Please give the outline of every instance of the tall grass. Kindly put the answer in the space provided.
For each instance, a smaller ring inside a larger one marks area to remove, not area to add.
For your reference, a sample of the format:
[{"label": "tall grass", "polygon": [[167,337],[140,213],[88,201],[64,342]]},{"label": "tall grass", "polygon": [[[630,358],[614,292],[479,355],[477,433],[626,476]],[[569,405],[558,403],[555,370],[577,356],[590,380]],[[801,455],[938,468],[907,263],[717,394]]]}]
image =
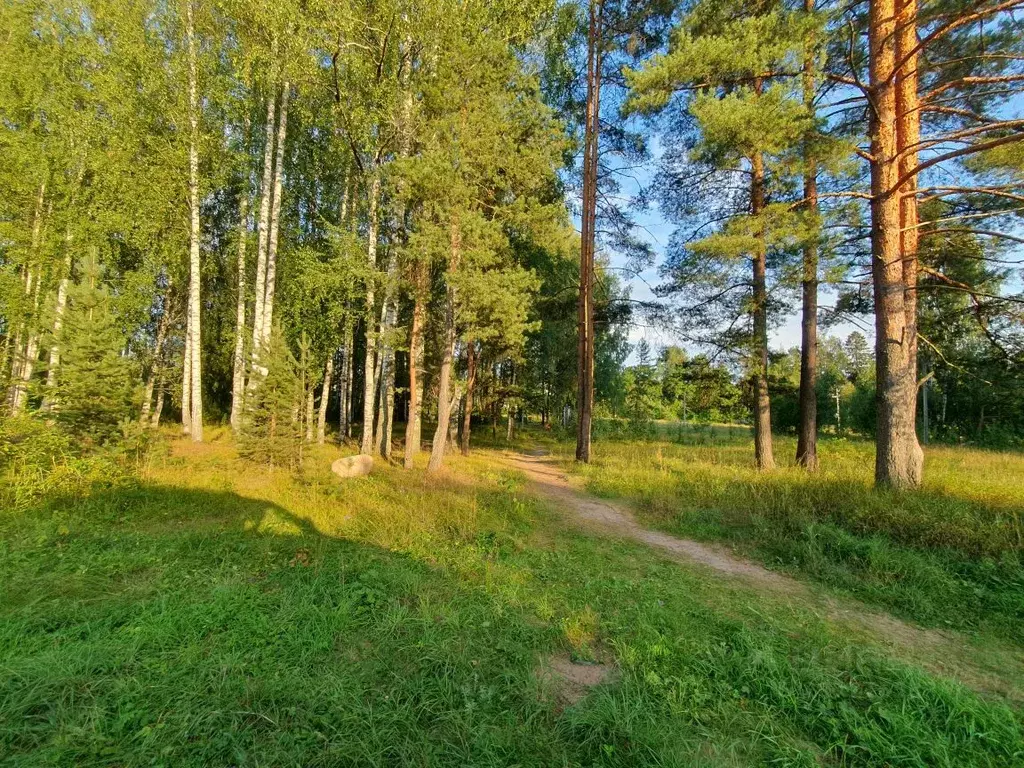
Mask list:
[{"label": "tall grass", "polygon": [[776,438],[776,453],[784,465],[773,472],[759,472],[753,467],[751,441],[743,428],[664,429],[659,440],[607,441],[598,445],[591,467],[575,467],[596,494],[630,499],[650,523],[670,531],[707,540],[724,540],[770,565],[803,574],[931,625],[967,628],[988,625],[1017,640],[1024,617],[1024,493],[1017,478],[1024,477],[1024,455],[945,447],[927,448],[924,488],[904,493],[874,489],[872,484],[873,456],[871,443],[859,440],[824,440],[819,447],[821,470],[811,474],[793,465],[794,441]]},{"label": "tall grass", "polygon": [[[327,471],[333,449],[315,449],[300,477],[239,462],[226,435],[203,447],[178,441],[137,481],[0,513],[0,764],[15,766],[53,765],[666,766],[1009,766],[1023,761],[1024,723],[1015,705],[985,697],[836,634],[813,615],[719,586],[638,546],[589,538],[563,529],[525,493],[519,477],[488,456],[451,460],[458,472],[435,479],[381,465],[368,477],[339,484]],[[538,674],[541,660],[554,654],[616,665],[619,675],[567,708],[552,689],[559,683]]]}]

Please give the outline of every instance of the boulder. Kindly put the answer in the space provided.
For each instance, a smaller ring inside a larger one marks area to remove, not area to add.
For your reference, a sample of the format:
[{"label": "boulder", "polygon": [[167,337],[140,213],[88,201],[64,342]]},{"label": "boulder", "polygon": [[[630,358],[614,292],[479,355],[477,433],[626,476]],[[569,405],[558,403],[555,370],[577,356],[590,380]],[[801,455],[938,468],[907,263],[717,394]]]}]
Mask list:
[{"label": "boulder", "polygon": [[345,479],[368,475],[373,467],[373,456],[365,455],[359,455],[337,459],[332,463],[331,468],[332,472],[339,477]]}]

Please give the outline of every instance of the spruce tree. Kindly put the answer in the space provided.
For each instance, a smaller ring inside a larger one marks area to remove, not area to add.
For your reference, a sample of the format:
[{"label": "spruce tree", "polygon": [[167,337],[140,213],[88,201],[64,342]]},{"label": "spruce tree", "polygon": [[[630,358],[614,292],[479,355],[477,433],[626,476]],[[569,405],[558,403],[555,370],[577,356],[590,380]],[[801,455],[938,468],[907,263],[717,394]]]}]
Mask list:
[{"label": "spruce tree", "polygon": [[266,376],[260,378],[246,398],[244,415],[239,440],[239,454],[245,458],[274,466],[293,466],[300,460],[303,436],[302,410],[304,394],[298,363],[288,347],[281,326],[277,325],[260,353],[267,370]]},{"label": "spruce tree", "polygon": [[57,381],[57,394],[54,408],[57,421],[74,434],[89,442],[100,444],[108,443],[119,437],[121,421],[131,416],[138,399],[138,370],[133,360],[123,354],[126,339],[114,316],[110,291],[102,281],[95,248],[83,264],[81,280],[72,288],[68,308],[59,340],[62,351],[61,374]]}]

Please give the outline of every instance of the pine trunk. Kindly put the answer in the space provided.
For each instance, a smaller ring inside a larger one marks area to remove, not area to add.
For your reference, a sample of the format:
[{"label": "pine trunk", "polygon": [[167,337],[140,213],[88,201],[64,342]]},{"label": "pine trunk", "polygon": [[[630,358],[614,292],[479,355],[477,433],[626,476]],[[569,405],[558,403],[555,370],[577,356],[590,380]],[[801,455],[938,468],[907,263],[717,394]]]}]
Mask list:
[{"label": "pine trunk", "polygon": [[451,252],[448,272],[449,276],[446,292],[443,345],[438,387],[438,418],[427,468],[428,473],[435,473],[441,468],[447,445],[451,414],[458,396],[453,396],[452,373],[456,341],[455,306],[456,298],[451,279],[457,269],[461,256],[461,232],[458,218],[453,215],[450,231]]},{"label": "pine trunk", "polygon": [[[753,357],[755,402],[754,425],[755,459],[758,469],[769,470],[775,467],[772,443],[770,398],[768,388],[768,344],[767,321],[766,249],[763,231],[759,231],[757,239],[759,245],[753,256],[753,334],[754,352]],[[755,152],[751,159],[752,180],[751,185],[751,212],[754,217],[760,216],[764,208],[764,169],[763,156]]]},{"label": "pine trunk", "polygon": [[[817,394],[816,390],[817,350],[818,256],[816,222],[814,237],[805,244],[803,252],[801,344],[801,361],[799,391],[799,403],[798,440],[796,462],[812,472],[818,468],[817,445]],[[805,141],[803,161],[807,164],[804,177],[804,204],[807,215],[816,221],[818,213],[817,168],[811,153],[810,141]],[[808,110],[813,110],[815,90],[813,54],[810,50],[805,58],[803,81],[803,101]],[[816,0],[805,0],[805,11],[813,13]]]},{"label": "pine trunk", "polygon": [[471,422],[474,391],[477,373],[477,357],[475,347],[475,342],[470,341],[467,345],[467,376],[462,425],[460,433],[460,450],[463,455],[469,455],[471,432]]},{"label": "pine trunk", "polygon": [[378,206],[381,183],[379,171],[375,163],[368,195],[368,242],[367,259],[370,272],[366,286],[366,348],[365,352],[363,417],[360,453],[366,455],[373,454],[376,359],[376,335],[373,330],[375,299],[375,274],[377,266]]},{"label": "pine trunk", "polygon": [[282,86],[281,104],[278,120],[277,140],[270,225],[270,230],[268,239],[265,295],[263,307],[261,346],[268,343],[273,325],[273,312],[276,284],[276,264],[283,185],[283,169],[288,113],[290,85],[286,80]]},{"label": "pine trunk", "polygon": [[237,288],[235,345],[233,359],[232,399],[230,415],[231,428],[236,432],[240,429],[244,407],[245,387],[245,327],[246,305],[246,254],[248,199],[248,192],[243,188],[239,205],[239,221],[237,256]]},{"label": "pine trunk", "polygon": [[594,392],[594,313],[593,302],[598,156],[600,89],[602,58],[600,48],[601,28],[601,0],[591,0],[589,12],[587,72],[587,92],[583,173],[581,252],[578,316],[578,413],[576,459],[589,464],[591,456],[591,435]]},{"label": "pine trunk", "polygon": [[914,488],[921,484],[923,456],[915,431],[917,386],[915,323],[911,320],[915,302],[907,300],[914,287],[907,284],[908,272],[905,268],[903,248],[909,241],[900,231],[909,213],[901,203],[900,190],[896,186],[900,176],[900,133],[898,115],[897,85],[895,67],[898,55],[897,12],[907,5],[901,0],[899,10],[894,0],[871,0],[869,27],[870,78],[874,103],[870,125],[871,151],[872,274],[874,291],[876,342],[876,392],[877,414],[875,479],[878,485],[899,488]]},{"label": "pine trunk", "polygon": [[329,402],[334,368],[334,354],[332,353],[328,358],[326,365],[317,419],[317,427],[316,432],[317,440],[317,444],[322,445],[325,443],[326,430],[326,415]]}]

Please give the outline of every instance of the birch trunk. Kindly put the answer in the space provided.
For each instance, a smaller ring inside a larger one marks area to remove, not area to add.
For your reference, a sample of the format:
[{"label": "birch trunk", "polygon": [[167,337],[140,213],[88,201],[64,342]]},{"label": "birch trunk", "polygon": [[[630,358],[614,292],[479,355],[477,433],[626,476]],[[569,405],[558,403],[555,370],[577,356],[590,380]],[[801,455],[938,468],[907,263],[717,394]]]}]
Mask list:
[{"label": "birch trunk", "polygon": [[[766,260],[767,256],[762,225],[758,224],[757,240],[758,246],[753,256],[753,335],[754,353],[753,357],[755,402],[754,425],[755,459],[758,470],[769,470],[775,467],[773,452],[771,426],[770,397],[768,389],[768,354]],[[751,159],[751,212],[754,217],[760,216],[764,208],[764,169],[763,158],[760,152],[755,152]]]},{"label": "birch trunk", "polygon": [[421,260],[416,266],[414,289],[415,293],[413,314],[410,335],[409,360],[409,414],[407,418],[405,441],[404,464],[405,468],[412,468],[416,456],[420,451],[421,438],[424,370],[423,329],[426,312],[427,265]]},{"label": "birch trunk", "polygon": [[[265,128],[265,140],[260,208],[257,226],[257,264],[254,291],[254,316],[251,349],[252,366],[254,370],[257,366],[262,335],[264,304],[266,285],[267,247],[270,211],[273,194],[274,172],[274,136],[276,92],[271,90],[268,100]],[[253,386],[255,378],[251,377],[249,387]]]},{"label": "birch trunk", "polygon": [[376,351],[376,335],[373,330],[375,299],[375,273],[377,266],[378,200],[381,182],[379,169],[374,161],[371,184],[368,193],[368,216],[369,222],[367,259],[370,272],[366,286],[366,348],[365,352],[363,417],[360,453],[366,455],[372,455],[374,431],[374,410]]},{"label": "birch trunk", "polygon": [[192,337],[190,325],[186,317],[185,340],[182,373],[182,392],[181,405],[183,434],[189,435],[191,431],[191,385]]},{"label": "birch trunk", "polygon": [[317,428],[316,432],[317,444],[322,445],[325,443],[326,426],[326,417],[330,396],[335,360],[333,352],[328,358],[326,365],[317,419]]},{"label": "birch trunk", "polygon": [[390,249],[386,280],[386,290],[381,312],[380,335],[380,379],[378,388],[380,393],[378,420],[375,435],[375,443],[382,457],[390,459],[394,403],[395,355],[392,336],[397,319],[397,293],[398,269],[397,254],[394,249]]},{"label": "birch trunk", "polygon": [[233,359],[232,401],[230,415],[231,428],[236,432],[240,429],[244,407],[245,387],[245,327],[246,305],[246,253],[248,205],[248,191],[243,188],[239,206],[240,223],[238,232],[237,263],[237,288],[235,345]]},{"label": "birch trunk", "polygon": [[281,105],[279,115],[273,191],[273,198],[270,222],[270,230],[267,249],[266,288],[263,310],[261,344],[266,344],[270,337],[273,321],[273,308],[276,284],[276,262],[282,194],[282,182],[285,142],[286,138],[290,84],[286,81],[282,85]]},{"label": "birch trunk", "polygon": [[438,418],[427,468],[428,473],[436,473],[442,466],[449,434],[451,414],[459,395],[453,389],[451,380],[456,341],[455,307],[456,295],[450,279],[458,267],[461,255],[461,233],[458,218],[453,215],[450,231],[451,249],[449,267],[449,278],[446,292],[444,338],[438,386]]},{"label": "birch trunk", "polygon": [[165,400],[165,391],[162,380],[161,381],[158,386],[156,402],[152,416],[151,427],[155,429],[159,428],[160,421]]},{"label": "birch trunk", "polygon": [[191,436],[193,441],[201,442],[203,438],[202,380],[201,371],[201,298],[200,227],[198,161],[199,124],[198,73],[194,28],[194,9],[191,0],[186,5],[189,81],[189,112],[190,134],[189,159],[189,195],[191,212],[190,231],[190,253],[189,322],[192,340],[191,351]]},{"label": "birch trunk", "polygon": [[343,326],[343,345],[341,351],[341,367],[339,381],[339,424],[338,441],[340,445],[349,436],[351,392],[352,344],[353,331],[350,318],[346,317]]},{"label": "birch trunk", "polygon": [[154,349],[153,364],[146,381],[144,395],[140,417],[140,423],[148,423],[151,411],[151,403],[155,387],[161,376],[161,359],[168,321],[169,313],[165,305],[164,310],[158,323]]},{"label": "birch trunk", "polygon": [[[908,139],[913,130],[898,128],[897,84],[896,79],[897,43],[903,36],[897,35],[896,20],[906,18],[905,0],[871,0],[869,16],[869,47],[870,79],[874,100],[869,131],[871,143],[872,272],[875,304],[877,429],[875,478],[878,485],[899,488],[919,487],[922,476],[923,456],[915,431],[917,389],[915,356],[916,342],[912,300],[908,300],[908,272],[916,268],[916,263],[905,271],[903,247],[915,244],[903,236],[901,228],[908,215],[896,186],[900,176],[900,138]],[[900,89],[908,87],[905,76],[900,82]]]},{"label": "birch trunk", "polygon": [[[35,360],[38,353],[38,330],[35,326],[37,320],[42,270],[39,254],[41,241],[46,185],[45,181],[40,186],[33,218],[29,262],[26,269],[26,281],[25,296],[33,296],[31,313],[26,319],[23,326],[26,339],[25,351],[23,357],[21,350],[21,334],[16,335],[12,373],[14,384],[11,394],[11,411],[16,414],[23,409],[27,400],[28,388],[34,368]],[[33,261],[37,264],[34,279],[32,269]]]},{"label": "birch trunk", "polygon": [[58,371],[60,364],[60,339],[66,307],[71,273],[73,269],[73,259],[69,244],[70,238],[69,233],[65,238],[67,250],[64,263],[64,270],[59,282],[54,311],[53,334],[53,340],[49,352],[49,360],[47,373],[46,390],[42,405],[43,411],[52,411],[55,406],[56,388]]}]

